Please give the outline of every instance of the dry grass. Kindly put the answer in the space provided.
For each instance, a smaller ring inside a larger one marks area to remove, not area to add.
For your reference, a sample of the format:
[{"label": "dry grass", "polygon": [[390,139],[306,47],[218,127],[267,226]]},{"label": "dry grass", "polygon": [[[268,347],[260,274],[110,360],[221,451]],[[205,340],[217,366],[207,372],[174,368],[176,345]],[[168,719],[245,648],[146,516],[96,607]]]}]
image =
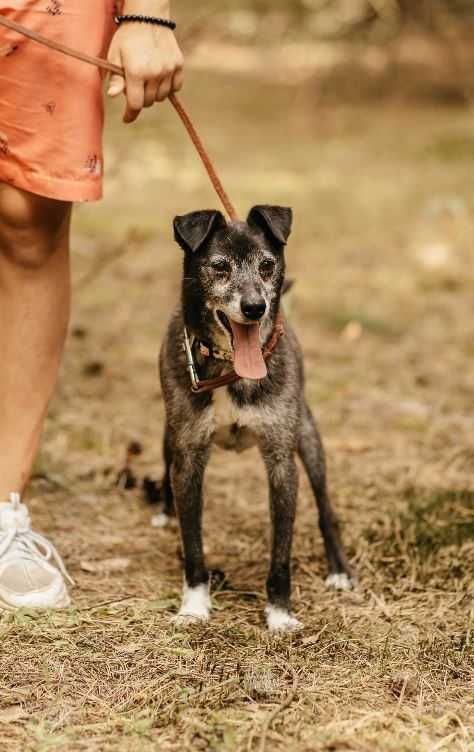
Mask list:
[{"label": "dry grass", "polygon": [[[215,203],[195,156],[170,112],[164,107],[146,115],[135,129],[117,127],[115,112],[108,123],[109,178],[107,199],[99,206],[80,208],[75,223],[75,315],[59,390],[51,411],[29,503],[37,526],[58,544],[77,583],[74,607],[62,613],[18,613],[1,617],[0,744],[2,751],[249,750],[464,751],[474,749],[474,707],[472,610],[474,483],[472,331],[474,150],[473,119],[469,111],[316,109],[309,92],[199,73],[190,74],[185,95],[220,164],[232,196],[243,212],[253,203],[270,201],[293,204],[296,214],[295,234],[288,251],[290,273],[299,280],[291,297],[291,315],[307,352],[308,394],[326,438],[333,491],[361,588],[354,594],[337,595],[323,590],[325,566],[310,492],[303,480],[294,551],[294,608],[306,629],[296,636],[273,640],[265,633],[262,616],[267,558],[268,520],[264,474],[253,452],[237,457],[216,453],[207,475],[206,540],[210,565],[224,569],[229,583],[215,595],[216,610],[209,626],[175,630],[169,621],[178,604],[181,584],[177,531],[150,528],[151,511],[136,494],[119,492],[113,484],[129,440],[140,439],[145,447],[135,470],[159,476],[163,408],[156,377],[156,351],[178,289],[180,252],[171,242],[170,223],[173,214]],[[99,274],[97,257],[120,255]],[[132,232],[127,253],[118,253],[127,234]]]}]

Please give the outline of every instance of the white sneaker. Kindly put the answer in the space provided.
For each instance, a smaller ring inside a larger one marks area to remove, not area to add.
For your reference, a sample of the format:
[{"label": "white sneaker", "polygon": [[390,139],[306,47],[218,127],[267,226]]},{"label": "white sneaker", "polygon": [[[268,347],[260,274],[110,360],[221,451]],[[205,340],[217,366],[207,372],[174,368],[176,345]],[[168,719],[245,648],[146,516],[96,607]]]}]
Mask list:
[{"label": "white sneaker", "polygon": [[[73,584],[58,553],[52,544],[40,535],[32,531],[30,517],[26,506],[20,502],[20,494],[10,493],[10,502],[0,503],[0,609],[33,608],[61,608],[70,605],[70,600],[64,579]],[[51,559],[56,563],[57,567],[50,563]]]}]

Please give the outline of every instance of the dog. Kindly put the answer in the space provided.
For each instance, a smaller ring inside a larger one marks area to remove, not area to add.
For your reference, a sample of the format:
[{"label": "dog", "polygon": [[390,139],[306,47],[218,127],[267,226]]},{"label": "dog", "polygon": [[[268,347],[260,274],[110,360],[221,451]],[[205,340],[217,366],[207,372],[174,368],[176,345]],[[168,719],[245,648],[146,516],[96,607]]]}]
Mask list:
[{"label": "dog", "polygon": [[[266,622],[270,632],[292,631],[302,626],[291,612],[290,559],[298,483],[296,455],[301,458],[315,495],[328,564],[327,585],[339,589],[350,589],[354,581],[341,541],[337,523],[328,494],[324,450],[318,429],[304,396],[303,358],[297,339],[286,321],[283,336],[279,338],[282,317],[280,303],[285,277],[285,249],[292,227],[292,211],[288,207],[254,205],[245,221],[227,222],[219,211],[205,209],[174,218],[174,238],[184,252],[181,304],[172,317],[160,351],[160,376],[166,411],[164,442],[165,472],[162,485],[166,514],[171,514],[174,505],[179,519],[184,555],[185,583],[177,621],[208,620],[210,613],[209,574],[204,561],[201,524],[203,475],[213,445],[240,451],[255,445],[259,448],[268,476],[272,530],[270,568],[267,580]],[[214,389],[215,380],[229,382]]]}]

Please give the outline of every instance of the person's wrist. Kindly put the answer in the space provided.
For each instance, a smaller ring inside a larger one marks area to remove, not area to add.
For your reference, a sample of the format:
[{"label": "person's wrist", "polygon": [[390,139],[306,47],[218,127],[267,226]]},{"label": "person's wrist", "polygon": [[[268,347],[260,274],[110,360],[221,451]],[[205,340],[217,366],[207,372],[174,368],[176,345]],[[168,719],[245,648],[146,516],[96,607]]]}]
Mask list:
[{"label": "person's wrist", "polygon": [[166,0],[124,0],[121,12],[124,15],[136,14],[161,17],[169,19],[170,15],[170,3]]}]

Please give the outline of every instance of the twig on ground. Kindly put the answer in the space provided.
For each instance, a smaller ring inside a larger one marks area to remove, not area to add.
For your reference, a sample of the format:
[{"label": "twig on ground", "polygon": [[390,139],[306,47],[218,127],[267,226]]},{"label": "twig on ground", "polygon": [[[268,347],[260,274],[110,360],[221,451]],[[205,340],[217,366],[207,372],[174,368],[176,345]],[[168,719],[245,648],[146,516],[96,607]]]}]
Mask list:
[{"label": "twig on ground", "polygon": [[129,595],[102,602],[92,605],[78,608],[77,610],[80,612],[84,612],[93,610],[97,608],[103,607],[105,606],[118,604],[124,601],[130,600],[136,597],[135,595]]}]

